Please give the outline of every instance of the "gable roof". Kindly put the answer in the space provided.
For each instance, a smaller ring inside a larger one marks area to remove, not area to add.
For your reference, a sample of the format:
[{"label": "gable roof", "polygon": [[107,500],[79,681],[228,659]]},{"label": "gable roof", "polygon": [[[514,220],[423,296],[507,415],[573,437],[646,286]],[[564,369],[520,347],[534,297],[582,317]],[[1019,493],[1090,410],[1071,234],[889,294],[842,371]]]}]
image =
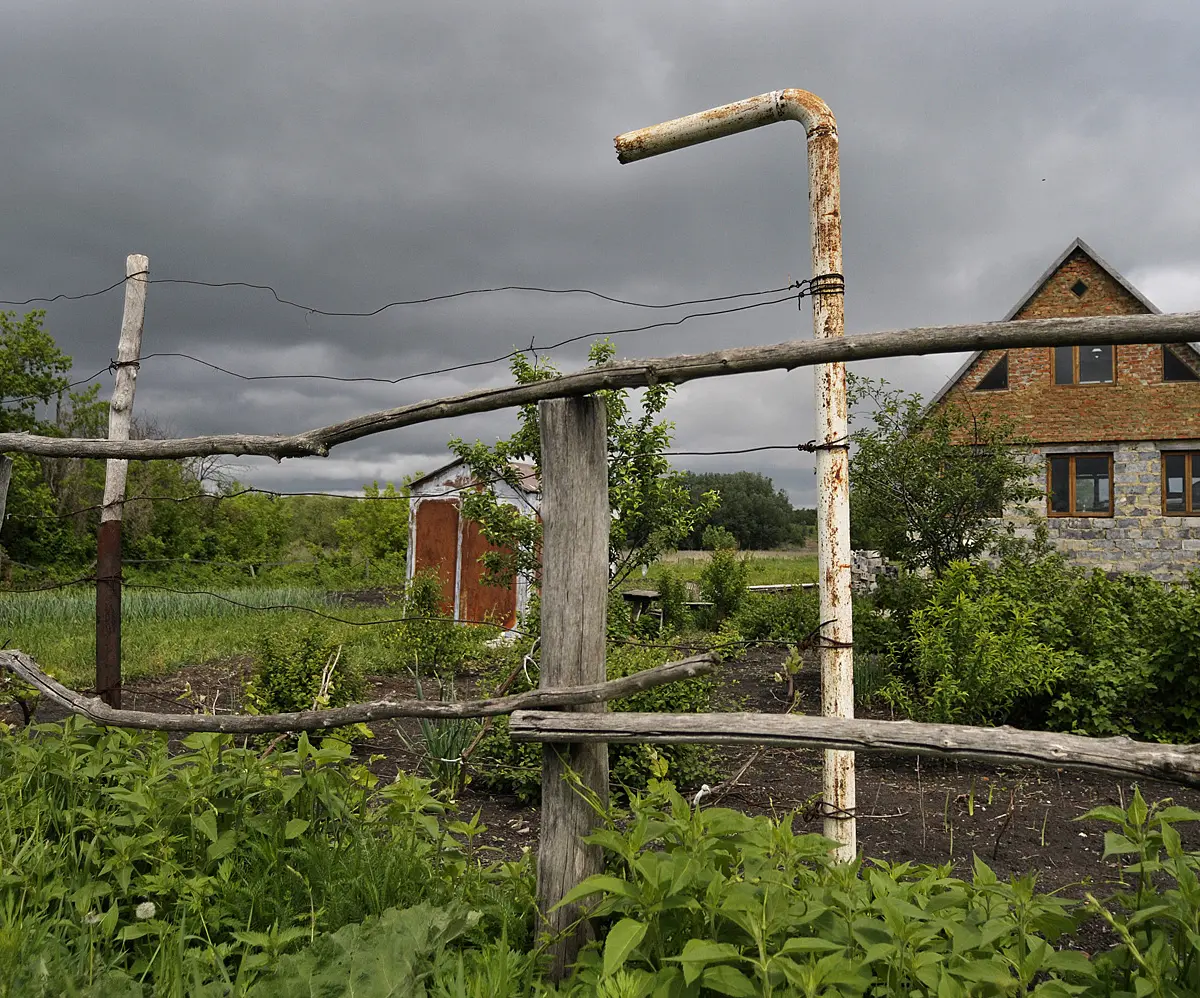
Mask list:
[{"label": "gable roof", "polygon": [[[514,460],[509,462],[509,467],[517,473],[519,486],[522,491],[528,494],[537,494],[540,490],[540,483],[533,464]],[[465,466],[465,461],[459,457],[408,483],[411,491],[427,484],[436,479],[444,477],[447,472],[459,466]]]},{"label": "gable roof", "polygon": [[1046,270],[1034,283],[1028,291],[1004,317],[1004,321],[1012,321],[1076,250],[1083,252],[1113,280],[1132,296],[1152,314],[1161,314],[1161,311],[1079,237],[1076,237],[1066,249]]},{"label": "gable roof", "polygon": [[[1152,314],[1162,314],[1160,310],[1122,275],[1102,258],[1082,238],[1076,237],[1037,279],[1030,288],[1006,314],[1003,321],[1012,321],[1045,285],[1070,256],[1078,250],[1084,254],[1103,270],[1106,274]],[[975,364],[985,351],[980,350],[973,353],[945,383],[926,405],[927,411],[943,399],[953,386],[959,382]],[[1178,347],[1190,348],[1194,351],[1196,360],[1200,362],[1200,343],[1174,344]]]}]

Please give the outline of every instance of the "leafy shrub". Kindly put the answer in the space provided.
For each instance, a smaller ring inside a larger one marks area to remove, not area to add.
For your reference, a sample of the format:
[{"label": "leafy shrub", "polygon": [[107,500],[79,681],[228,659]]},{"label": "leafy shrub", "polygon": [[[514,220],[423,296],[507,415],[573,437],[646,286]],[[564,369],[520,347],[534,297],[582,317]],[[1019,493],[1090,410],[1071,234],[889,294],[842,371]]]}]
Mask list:
[{"label": "leafy shrub", "polygon": [[713,605],[709,609],[709,625],[712,630],[728,617],[736,613],[747,597],[747,586],[749,575],[748,558],[738,556],[734,550],[729,548],[718,548],[713,550],[709,560],[700,571],[700,583],[702,598]]},{"label": "leafy shrub", "polygon": [[767,640],[799,645],[812,636],[819,624],[819,601],[816,589],[803,589],[798,587],[781,593],[759,592],[746,594],[733,619],[742,635],[748,640]]},{"label": "leafy shrub", "polygon": [[[487,873],[474,856],[479,824],[440,820],[444,808],[429,792],[428,783],[402,774],[386,786],[350,757],[348,745],[330,740],[316,748],[301,734],[297,747],[266,756],[237,746],[229,735],[191,734],[172,752],[166,735],[96,727],[73,719],[0,738],[0,970],[0,996],[208,996],[241,994],[289,952],[319,936],[374,917],[387,924],[387,909],[426,905],[460,911],[479,912],[469,934],[472,945],[503,935],[522,949],[531,939],[530,864]],[[290,993],[265,988],[259,995]]]},{"label": "leafy shrub", "polygon": [[910,665],[915,677],[915,695],[908,707],[915,718],[937,722],[979,724],[1006,722],[1020,703],[1047,697],[1056,682],[1065,676],[1071,664],[1062,652],[1037,639],[1036,612],[1027,605],[1013,601],[984,584],[985,571],[960,562],[951,565],[935,586],[930,604],[913,612],[911,619],[912,659]]},{"label": "leafy shrub", "polygon": [[1095,975],[1086,954],[1054,945],[1075,927],[1071,901],[1036,892],[1033,874],[1004,883],[978,858],[971,882],[950,878],[948,868],[901,863],[833,864],[828,851],[833,843],[818,835],[793,833],[791,814],[775,821],[726,809],[690,806],[670,785],[658,783],[647,796],[634,799],[630,819],[595,833],[589,841],[604,848],[609,859],[608,873],[587,879],[567,896],[609,924],[604,939],[583,953],[571,995],[870,995],[943,996],[1040,994],[1066,996],[1091,983]]},{"label": "leafy shrub", "polygon": [[408,584],[399,602],[403,617],[407,618],[388,634],[387,643],[396,650],[400,668],[407,668],[419,675],[452,676],[463,661],[482,654],[485,643],[499,633],[499,628],[474,624],[459,624],[443,611],[441,584],[435,571],[417,573]]},{"label": "leafy shrub", "polygon": [[701,547],[705,550],[711,551],[726,550],[734,551],[738,549],[737,539],[732,532],[722,526],[709,524],[704,527],[701,537]]},{"label": "leafy shrub", "polygon": [[691,615],[687,607],[688,597],[687,585],[684,580],[668,569],[664,569],[660,574],[657,581],[664,630],[676,633],[686,630],[691,624]]},{"label": "leafy shrub", "polygon": [[258,640],[255,672],[245,688],[245,702],[251,712],[261,714],[312,710],[316,707],[339,707],[361,699],[364,687],[362,677],[341,659],[341,648],[316,624],[264,632]]},{"label": "leafy shrub", "polygon": [[[507,718],[498,717],[490,730],[485,734],[471,759],[478,781],[489,788],[512,793],[525,800],[537,799],[541,788],[541,746],[536,743],[516,743],[509,738]],[[659,774],[656,770],[663,761],[673,778],[689,787],[713,776],[716,754],[712,747],[700,745],[677,745],[657,746],[653,755],[642,745],[610,745],[609,750],[610,773],[616,788],[642,789]],[[686,713],[711,711],[715,684],[711,677],[703,676],[663,685],[609,703],[610,710]],[[668,649],[627,644],[609,647],[606,661],[608,678],[613,679],[634,674],[678,657],[678,653]],[[523,675],[511,692],[533,688]]]}]

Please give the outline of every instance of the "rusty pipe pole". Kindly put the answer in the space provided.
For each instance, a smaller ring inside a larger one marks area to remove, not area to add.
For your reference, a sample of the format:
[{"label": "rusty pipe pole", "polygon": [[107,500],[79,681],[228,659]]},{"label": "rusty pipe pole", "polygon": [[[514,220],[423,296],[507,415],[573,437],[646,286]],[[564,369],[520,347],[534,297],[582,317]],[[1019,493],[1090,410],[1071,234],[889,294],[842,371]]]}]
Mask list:
[{"label": "rusty pipe pole", "polygon": [[[820,338],[843,337],[844,325],[838,141],[835,117],[825,103],[811,92],[787,88],[617,136],[615,142],[619,162],[627,163],[784,120],[800,121],[807,134],[814,336]],[[815,453],[819,488],[818,532],[821,636],[822,714],[834,717],[853,717],[853,670],[850,571],[847,388],[844,362],[816,367],[817,437],[824,446]],[[824,799],[828,808],[824,826],[825,835],[839,843],[836,856],[847,861],[856,855],[854,752],[827,749],[825,756]]]}]

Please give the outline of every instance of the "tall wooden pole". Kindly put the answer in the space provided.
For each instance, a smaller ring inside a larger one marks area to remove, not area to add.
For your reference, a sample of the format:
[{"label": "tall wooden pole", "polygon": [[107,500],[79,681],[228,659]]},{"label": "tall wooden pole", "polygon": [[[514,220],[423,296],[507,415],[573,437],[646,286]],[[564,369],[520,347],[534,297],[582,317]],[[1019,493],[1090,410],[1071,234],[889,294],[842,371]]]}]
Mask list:
[{"label": "tall wooden pole", "polygon": [[7,494],[11,478],[13,464],[12,459],[4,455],[0,455],[0,529],[3,528],[6,506]]},{"label": "tall wooden pole", "polygon": [[[7,494],[11,478],[13,466],[13,460],[5,455],[0,455],[0,531],[3,527],[5,515]],[[5,555],[2,547],[0,547],[0,578],[7,578],[5,571]]]},{"label": "tall wooden pole", "polygon": [[[608,495],[606,413],[602,400],[594,396],[540,402],[539,407],[543,527],[541,608],[542,628],[541,687],[574,686],[604,681],[610,518]],[[560,980],[590,935],[586,922],[567,930],[580,914],[576,905],[554,908],[565,894],[585,878],[604,869],[601,849],[581,842],[596,824],[596,812],[567,777],[576,777],[601,806],[608,803],[608,757],[605,743],[546,745],[543,750],[541,825],[537,877],[537,897],[546,928],[556,937],[549,947],[551,979]],[[604,703],[576,708],[582,711],[605,711]]]},{"label": "tall wooden pole", "polygon": [[[125,459],[109,459],[107,465],[97,551],[96,620],[96,691],[103,701],[113,707],[121,707],[121,532],[128,463]],[[148,257],[141,255],[129,255],[126,262],[125,300],[114,385],[109,412],[109,440],[128,441],[130,433],[132,410],[143,329],[149,266]]]}]

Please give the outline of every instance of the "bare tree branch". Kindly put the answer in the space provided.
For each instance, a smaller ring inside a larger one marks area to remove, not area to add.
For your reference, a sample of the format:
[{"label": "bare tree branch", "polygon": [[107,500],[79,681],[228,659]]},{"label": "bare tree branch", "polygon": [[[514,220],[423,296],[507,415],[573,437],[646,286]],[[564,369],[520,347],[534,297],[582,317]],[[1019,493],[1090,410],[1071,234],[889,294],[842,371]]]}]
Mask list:
[{"label": "bare tree branch", "polygon": [[64,708],[102,725],[165,731],[200,731],[245,734],[324,729],[405,717],[449,718],[484,717],[505,714],[524,707],[551,708],[605,702],[665,684],[708,674],[715,670],[719,660],[708,652],[662,665],[614,680],[564,689],[541,689],[513,695],[466,701],[388,699],[331,709],[264,715],[173,714],[113,709],[96,698],[88,698],[67,688],[42,672],[34,660],[18,650],[0,651],[0,664]]},{"label": "bare tree branch", "polygon": [[326,456],[333,446],[381,432],[424,422],[530,404],[544,399],[573,397],[601,390],[644,387],[663,382],[678,384],[697,379],[888,357],[1032,346],[1159,343],[1179,343],[1200,340],[1200,312],[1174,314],[1063,318],[916,328],[825,340],[790,341],[773,345],[728,349],[702,354],[618,361],[528,384],[479,390],[379,411],[293,435],[224,434],[166,440],[113,441],[98,439],[58,438],[22,433],[0,433],[0,451],[42,455],[139,459],[173,459],[221,454],[284,457]]}]

